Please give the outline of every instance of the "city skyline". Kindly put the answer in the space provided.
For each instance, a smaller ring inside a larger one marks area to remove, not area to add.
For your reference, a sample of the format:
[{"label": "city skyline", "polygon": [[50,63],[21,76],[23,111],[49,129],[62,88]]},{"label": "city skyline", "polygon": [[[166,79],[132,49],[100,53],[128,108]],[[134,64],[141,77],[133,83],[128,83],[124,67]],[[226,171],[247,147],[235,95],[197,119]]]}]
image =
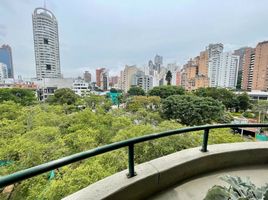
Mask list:
[{"label": "city skyline", "polygon": [[[167,1],[163,2],[153,1],[131,3],[127,1],[114,1],[110,2],[100,1],[85,2],[79,1],[75,3],[56,1],[49,0],[46,7],[51,10],[58,19],[61,54],[62,72],[65,77],[82,75],[84,71],[94,72],[96,68],[105,67],[109,69],[111,74],[117,74],[126,64],[131,65],[136,64],[141,67],[147,64],[149,59],[158,54],[164,57],[164,63],[177,62],[182,65],[210,43],[223,43],[227,51],[237,49],[244,46],[255,46],[260,41],[267,40],[266,36],[268,29],[265,25],[268,18],[268,14],[265,8],[268,3],[262,0],[256,2],[248,1],[227,1],[219,3],[207,0],[201,3],[197,1]],[[2,0],[0,7],[0,12],[4,14],[0,23],[0,44],[8,44],[12,47],[15,76],[34,77],[35,73],[34,50],[31,19],[31,15],[36,7],[43,6],[43,1],[12,1]],[[221,6],[221,16],[215,16],[216,9]]]}]

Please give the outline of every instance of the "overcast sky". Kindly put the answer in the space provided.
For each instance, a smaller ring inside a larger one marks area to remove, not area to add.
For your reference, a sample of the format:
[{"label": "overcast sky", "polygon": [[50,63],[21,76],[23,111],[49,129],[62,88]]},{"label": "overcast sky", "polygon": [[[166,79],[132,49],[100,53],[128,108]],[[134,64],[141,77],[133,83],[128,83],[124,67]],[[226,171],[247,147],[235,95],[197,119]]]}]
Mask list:
[{"label": "overcast sky", "polygon": [[[86,70],[94,72],[96,68],[105,66],[110,70],[110,74],[115,74],[127,64],[136,64],[140,67],[144,65],[157,54],[163,55],[164,63],[175,62],[182,64],[188,59],[195,56],[210,43],[220,42],[224,44],[226,52],[244,46],[256,46],[258,41],[268,40],[268,0],[262,0],[47,0],[46,7],[53,12],[58,20],[61,62],[61,70],[65,77],[72,77],[80,75]],[[34,49],[32,27],[32,14],[35,8],[45,5],[43,0],[0,0],[0,45],[8,44],[12,47],[15,75],[21,75],[25,77],[35,77]]]}]

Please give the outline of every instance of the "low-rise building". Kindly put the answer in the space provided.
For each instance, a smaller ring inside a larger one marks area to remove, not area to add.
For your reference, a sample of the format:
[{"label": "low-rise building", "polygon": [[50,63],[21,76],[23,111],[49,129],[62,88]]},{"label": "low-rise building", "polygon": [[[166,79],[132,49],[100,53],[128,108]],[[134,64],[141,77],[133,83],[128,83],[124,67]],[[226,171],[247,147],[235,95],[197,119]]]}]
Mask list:
[{"label": "low-rise building", "polygon": [[37,86],[37,95],[39,100],[41,101],[45,101],[49,96],[53,95],[56,90],[62,88],[68,88],[72,89],[74,80],[73,78],[44,78],[40,80],[36,80],[35,83]]},{"label": "low-rise building", "polygon": [[76,79],[75,81],[74,79],[73,86],[72,90],[76,93],[74,94],[76,94],[82,97],[83,97],[90,94],[91,89],[90,88],[90,84],[87,82],[81,79]]}]

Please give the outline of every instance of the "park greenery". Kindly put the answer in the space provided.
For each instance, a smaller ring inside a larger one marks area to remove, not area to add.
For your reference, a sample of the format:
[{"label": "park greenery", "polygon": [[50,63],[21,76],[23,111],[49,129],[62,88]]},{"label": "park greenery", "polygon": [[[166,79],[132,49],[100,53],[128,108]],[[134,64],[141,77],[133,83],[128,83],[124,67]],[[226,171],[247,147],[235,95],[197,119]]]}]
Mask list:
[{"label": "park greenery", "polygon": [[[246,110],[252,105],[249,101],[245,103],[246,98],[238,99],[239,96],[230,95],[226,90],[221,99],[213,93],[222,94],[216,90],[206,89],[194,92],[186,92],[183,88],[174,86],[162,86],[153,88],[146,96],[135,94],[123,94],[117,98],[120,105],[112,106],[111,100],[106,96],[90,95],[82,98],[76,95],[71,89],[59,89],[45,102],[38,102],[33,91],[18,89],[0,89],[0,176],[2,176],[66,156],[115,142],[149,134],[195,125],[230,122],[229,110],[237,108],[242,111]],[[0,199],[23,199],[27,200],[36,199],[60,199],[112,174],[127,168],[127,148],[118,150],[65,166],[53,171],[54,176],[49,172],[15,184],[11,191],[5,192],[4,188],[0,188]],[[202,132],[193,132],[159,139],[135,145],[135,163],[137,164],[181,150],[202,145]],[[231,129],[211,130],[209,144],[233,142],[241,142],[245,140],[239,136],[231,134]],[[231,106],[230,98],[237,100],[239,106]],[[267,107],[263,106],[252,106],[257,110]],[[239,105],[240,100],[243,104]]]},{"label": "park greenery", "polygon": [[177,120],[179,122],[183,124],[190,125],[196,125],[209,124],[213,122],[230,122],[230,120],[225,121],[224,105],[220,102],[210,97],[204,97],[204,98],[192,95],[173,95],[163,100],[162,109],[162,113],[164,118]]},{"label": "park greenery", "polygon": [[182,87],[168,85],[166,86],[161,86],[155,87],[148,92],[148,95],[153,96],[158,96],[163,99],[168,97],[172,95],[182,95],[186,93],[185,89]]},{"label": "park greenery", "polygon": [[140,87],[134,86],[135,87],[131,87],[128,91],[128,95],[133,96],[144,96],[145,95],[145,91]]}]

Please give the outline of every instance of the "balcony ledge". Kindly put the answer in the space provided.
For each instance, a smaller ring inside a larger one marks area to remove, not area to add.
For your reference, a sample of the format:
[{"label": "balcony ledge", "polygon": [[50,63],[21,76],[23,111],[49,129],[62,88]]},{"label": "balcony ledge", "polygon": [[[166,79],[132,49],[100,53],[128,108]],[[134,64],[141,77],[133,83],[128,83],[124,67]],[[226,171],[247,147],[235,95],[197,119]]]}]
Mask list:
[{"label": "balcony ledge", "polygon": [[[209,151],[204,153],[200,151],[200,147],[184,150],[159,158],[150,161],[136,166],[135,169],[137,176],[128,179],[126,176],[127,170],[122,171],[97,182],[71,195],[64,198],[64,200],[78,200],[114,199],[118,200],[144,199],[172,199],[171,196],[175,197],[174,199],[187,199],[187,193],[190,200],[195,198],[190,194],[192,188],[188,186],[195,183],[202,185],[205,177],[207,182],[212,181],[201,189],[198,195],[204,195],[209,188],[218,183],[217,176],[231,171],[245,171],[241,174],[248,174],[248,172],[259,173],[254,169],[261,169],[262,173],[268,174],[268,168],[264,165],[268,164],[268,142],[247,142],[245,143],[220,144],[207,146]],[[178,192],[184,185],[184,198],[178,198]],[[198,196],[195,199],[201,199],[204,197]],[[264,181],[266,176],[262,176]],[[215,177],[210,179],[209,176]],[[253,165],[254,170],[251,170]],[[174,196],[174,191],[177,195]],[[173,195],[169,196],[171,192]],[[162,191],[162,193],[156,194]]]}]

